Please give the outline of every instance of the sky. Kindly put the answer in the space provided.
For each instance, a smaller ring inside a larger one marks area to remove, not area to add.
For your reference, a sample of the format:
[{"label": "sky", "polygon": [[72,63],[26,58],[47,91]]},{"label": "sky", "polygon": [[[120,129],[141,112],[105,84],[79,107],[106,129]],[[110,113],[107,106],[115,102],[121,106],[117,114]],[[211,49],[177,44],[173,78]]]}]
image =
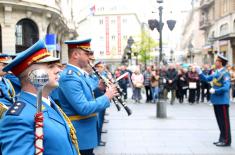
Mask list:
[{"label": "sky", "polygon": [[[183,26],[182,26],[186,19],[186,16],[192,8],[191,4],[192,0],[163,0],[163,22],[165,23],[163,31],[164,32],[163,39],[163,40],[169,44],[170,48],[176,48],[176,44],[179,44],[180,37],[182,30]],[[112,3],[116,5],[119,9],[122,8],[125,10],[132,12],[136,12],[139,16],[140,22],[143,22],[148,23],[148,19],[159,19],[159,13],[158,11],[159,3],[157,3],[157,0],[112,0]],[[85,4],[83,0],[77,0],[75,5],[73,6],[79,6],[76,10],[78,11],[74,14],[82,17],[86,17],[89,12],[89,6],[93,6],[96,3],[101,3],[105,4],[109,2],[109,0],[87,0]],[[167,26],[166,21],[168,20],[171,19],[176,20],[176,25],[173,31],[170,31]],[[156,30],[152,32],[154,36],[154,37],[157,32]],[[88,12],[85,11],[85,15],[83,10],[88,10],[86,11]],[[198,0],[193,0],[196,1]]]},{"label": "sky", "polygon": [[[165,24],[163,30],[163,42],[168,44],[168,48],[166,54],[172,49],[176,49],[177,45],[180,44],[180,39],[182,32],[184,24],[187,18],[187,16],[189,12],[192,8],[191,1],[193,0],[164,0],[164,3],[162,4],[163,8],[163,21]],[[149,13],[146,17],[147,21],[149,17],[149,19],[159,19],[159,15],[158,10],[159,4],[155,1],[157,0],[148,0],[152,3],[151,6],[153,7],[150,9],[157,13],[152,13],[152,11],[148,11]],[[168,20],[176,20],[176,24],[174,29],[171,31],[169,30],[167,25],[166,22]],[[157,31],[153,32],[152,31],[152,35],[158,33]]]}]

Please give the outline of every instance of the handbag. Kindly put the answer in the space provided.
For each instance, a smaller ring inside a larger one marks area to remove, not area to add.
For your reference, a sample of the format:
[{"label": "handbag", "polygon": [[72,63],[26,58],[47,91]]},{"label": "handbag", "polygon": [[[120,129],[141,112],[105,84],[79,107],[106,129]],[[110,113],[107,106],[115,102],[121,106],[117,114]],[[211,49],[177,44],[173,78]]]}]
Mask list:
[{"label": "handbag", "polygon": [[197,87],[196,82],[189,82],[189,89],[196,89]]},{"label": "handbag", "polygon": [[143,84],[139,82],[137,83],[135,83],[135,87],[140,88],[144,87],[143,86]]}]

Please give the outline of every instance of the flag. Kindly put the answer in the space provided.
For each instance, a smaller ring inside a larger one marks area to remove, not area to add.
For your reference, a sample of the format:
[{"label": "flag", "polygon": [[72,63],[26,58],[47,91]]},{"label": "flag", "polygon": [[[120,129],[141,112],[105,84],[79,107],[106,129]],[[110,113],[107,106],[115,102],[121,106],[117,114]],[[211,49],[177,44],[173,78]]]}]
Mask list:
[{"label": "flag", "polygon": [[95,12],[95,5],[93,5],[90,9],[90,14],[94,16]]}]

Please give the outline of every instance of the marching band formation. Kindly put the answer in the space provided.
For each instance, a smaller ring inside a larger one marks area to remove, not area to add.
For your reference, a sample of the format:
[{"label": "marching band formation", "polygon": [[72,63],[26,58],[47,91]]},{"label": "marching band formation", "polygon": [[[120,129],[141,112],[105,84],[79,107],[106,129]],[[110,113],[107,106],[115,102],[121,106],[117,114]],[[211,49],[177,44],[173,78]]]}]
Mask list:
[{"label": "marching band formation", "polygon": [[[43,40],[40,40],[32,46],[19,54],[11,60],[10,56],[4,54],[0,55],[0,146],[2,155],[24,155],[28,154],[47,155],[79,155],[94,155],[93,149],[100,144],[102,144],[101,137],[102,126],[104,119],[105,109],[113,102],[119,111],[123,107],[130,116],[132,112],[128,107],[126,103],[127,96],[126,87],[113,78],[112,74],[105,69],[101,61],[95,63],[94,57],[94,53],[90,48],[91,39],[85,40],[70,40],[65,42],[68,46],[68,62],[64,67],[60,62],[60,60],[51,56],[47,49]],[[220,131],[219,139],[214,144],[217,146],[231,146],[231,136],[229,116],[229,104],[230,74],[226,69],[227,59],[219,54],[215,63],[216,69],[213,74],[208,75],[197,66],[194,68],[198,75],[198,79],[205,82],[211,81],[212,85],[209,90],[211,102],[214,106],[215,115],[217,120]],[[140,88],[147,85],[143,82],[147,75],[141,76],[138,69],[132,74],[131,79],[134,90],[133,100],[140,101]],[[170,66],[171,72],[164,74],[170,85],[178,75]],[[184,85],[180,85],[179,90],[181,95],[184,91]],[[159,80],[159,76],[163,73],[154,74],[155,81]],[[154,98],[154,102],[158,93],[153,88]],[[123,73],[118,77],[125,78],[128,73]],[[157,83],[151,82],[151,86]],[[173,97],[176,92],[172,91]],[[193,98],[196,94],[191,93]],[[147,101],[151,101],[150,96]],[[180,101],[184,100],[181,96]],[[174,100],[172,99],[172,105]]]}]

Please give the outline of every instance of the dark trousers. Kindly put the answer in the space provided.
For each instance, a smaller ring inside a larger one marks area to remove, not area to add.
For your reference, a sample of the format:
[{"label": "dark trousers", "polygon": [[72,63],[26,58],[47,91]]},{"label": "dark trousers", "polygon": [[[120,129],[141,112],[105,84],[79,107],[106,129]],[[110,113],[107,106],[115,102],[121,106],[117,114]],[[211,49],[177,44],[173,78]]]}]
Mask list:
[{"label": "dark trousers", "polygon": [[87,150],[80,150],[80,154],[83,155],[96,155],[93,153],[93,149],[89,149]]},{"label": "dark trousers", "polygon": [[98,129],[97,127],[98,132],[97,130],[98,136],[98,145],[101,141],[101,137],[103,125],[105,112],[107,110],[103,110],[99,112],[98,113]]},{"label": "dark trousers", "polygon": [[219,127],[220,133],[219,141],[224,142],[227,144],[231,144],[231,134],[230,127],[229,110],[229,105],[214,105],[214,110],[217,122]]},{"label": "dark trousers", "polygon": [[152,99],[151,86],[145,86],[146,96],[146,102],[150,102]]},{"label": "dark trousers", "polygon": [[184,101],[184,96],[186,92],[186,89],[179,88],[179,89],[175,91],[179,94],[178,95],[179,103],[183,103]]},{"label": "dark trousers", "polygon": [[195,101],[196,95],[195,97],[196,93],[196,89],[189,89],[189,98],[188,99],[189,103],[194,103]]},{"label": "dark trousers", "polygon": [[197,104],[199,102],[200,98],[200,86],[197,86],[196,93],[196,99],[195,97]]},{"label": "dark trousers", "polygon": [[[208,102],[210,99],[210,95],[209,91],[210,87],[205,85],[202,85],[201,90],[201,101],[204,102],[204,98],[205,96]],[[206,94],[205,92],[206,90]]]},{"label": "dark trousers", "polygon": [[120,86],[124,94],[124,98],[126,101],[127,97],[127,84],[124,84],[120,85]]}]

